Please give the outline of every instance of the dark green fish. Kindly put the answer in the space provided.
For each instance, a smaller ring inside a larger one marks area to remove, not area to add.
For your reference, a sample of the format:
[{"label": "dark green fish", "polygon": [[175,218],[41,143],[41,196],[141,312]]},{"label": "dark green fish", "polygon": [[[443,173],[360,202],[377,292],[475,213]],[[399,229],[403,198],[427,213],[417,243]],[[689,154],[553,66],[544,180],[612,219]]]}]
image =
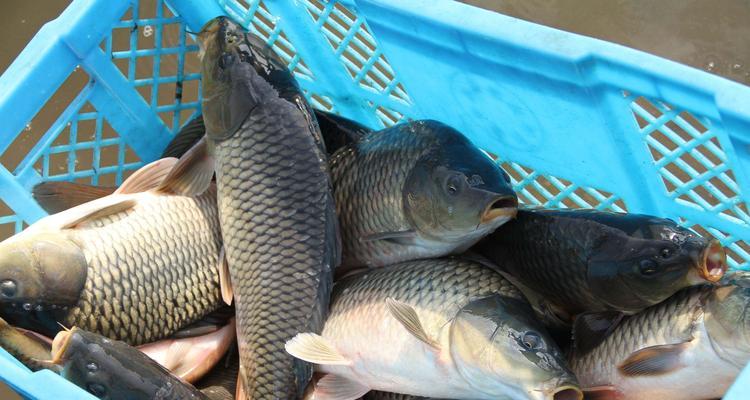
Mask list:
[{"label": "dark green fish", "polygon": [[503,226],[473,248],[506,271],[521,284],[541,296],[555,315],[570,324],[574,315],[587,312],[610,312],[631,314],[662,301],[681,289],[696,284],[718,281],[727,269],[725,252],[718,242],[703,238],[669,220],[640,214],[622,214],[589,210],[520,210],[516,219]]},{"label": "dark green fish", "polygon": [[344,266],[381,266],[412,259],[435,257],[463,251],[481,238],[512,218],[516,213],[517,199],[510,185],[508,176],[485,154],[458,131],[439,122],[426,120],[404,123],[376,132],[368,133],[359,140],[340,149],[331,157],[330,163],[337,209],[341,226]]},{"label": "dark green fish", "polygon": [[238,338],[241,364],[240,374],[245,396],[254,399],[293,399],[303,394],[312,374],[311,366],[292,357],[284,351],[284,343],[298,332],[320,331],[328,308],[333,269],[339,262],[340,254],[337,223],[323,141],[314,116],[290,72],[276,54],[260,40],[226,18],[220,17],[207,24],[199,35],[202,57],[203,114],[207,136],[216,164],[216,177],[220,220],[236,305]]},{"label": "dark green fish", "polygon": [[127,399],[131,400],[170,399],[178,400],[187,399],[208,399],[208,397],[186,382],[172,375],[169,371],[137,349],[122,342],[108,339],[96,334],[73,327],[71,331],[61,331],[55,338],[52,345],[53,363],[60,366],[60,375],[100,399]]}]

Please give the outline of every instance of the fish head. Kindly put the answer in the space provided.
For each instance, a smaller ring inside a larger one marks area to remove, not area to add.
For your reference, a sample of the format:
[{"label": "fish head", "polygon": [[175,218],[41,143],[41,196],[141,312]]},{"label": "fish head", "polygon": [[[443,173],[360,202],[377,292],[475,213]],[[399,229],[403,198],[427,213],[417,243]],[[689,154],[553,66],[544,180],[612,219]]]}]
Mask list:
[{"label": "fish head", "polygon": [[406,216],[417,232],[426,237],[440,241],[453,242],[468,241],[472,243],[514,217],[517,213],[518,201],[510,183],[510,178],[496,163],[459,133],[451,128],[443,126],[450,134],[437,145],[420,157],[411,170],[404,185],[403,203]]},{"label": "fish head", "polygon": [[63,377],[101,399],[134,398],[154,398],[159,385],[158,376],[163,368],[157,371],[153,370],[155,363],[137,349],[122,342],[109,339],[97,334],[74,327],[70,330],[61,331],[55,337],[52,344],[52,362],[62,367],[60,373]]},{"label": "fish head", "polygon": [[254,107],[263,101],[262,95],[273,92],[267,81],[292,80],[286,68],[260,38],[247,32],[243,27],[224,16],[209,21],[202,29],[198,36],[201,58],[202,101],[203,115],[207,136],[215,141],[220,141],[232,136],[242,125]]},{"label": "fish head", "polygon": [[85,283],[87,271],[87,263],[81,248],[62,234],[40,232],[28,235],[24,232],[0,243],[0,304],[14,306],[17,310],[32,311],[39,311],[50,306],[70,306],[76,303]]},{"label": "fish head", "polygon": [[741,370],[750,360],[750,279],[746,276],[739,282],[717,288],[712,292],[706,300],[704,322],[713,348],[721,358],[735,365]]},{"label": "fish head", "polygon": [[508,393],[518,393],[516,397],[562,400],[582,400],[582,395],[575,377],[568,368],[562,353],[541,324],[533,317],[534,313],[526,302],[520,299],[495,295],[472,301],[461,309],[453,321],[450,330],[451,357],[461,375],[473,389],[491,396],[502,397]]},{"label": "fish head", "polygon": [[589,257],[587,276],[589,286],[595,295],[614,309],[627,312],[635,312],[663,301],[681,289],[703,283],[714,283],[720,280],[727,269],[726,253],[723,247],[715,240],[709,240],[681,227],[669,220],[653,218],[656,223],[644,225],[636,230],[631,230],[629,236],[619,233],[607,234]]}]

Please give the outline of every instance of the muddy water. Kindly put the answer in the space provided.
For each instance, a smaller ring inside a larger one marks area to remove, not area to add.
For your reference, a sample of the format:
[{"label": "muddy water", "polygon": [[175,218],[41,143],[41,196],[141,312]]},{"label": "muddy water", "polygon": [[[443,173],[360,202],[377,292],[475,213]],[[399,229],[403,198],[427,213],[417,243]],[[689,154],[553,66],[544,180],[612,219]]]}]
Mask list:
[{"label": "muddy water", "polygon": [[[686,64],[746,84],[750,84],[750,47],[746,44],[750,36],[750,3],[746,0],[724,0],[708,1],[664,0],[660,1],[644,0],[611,1],[591,0],[466,0],[467,3],[534,22],[622,44]],[[66,0],[33,1],[27,0],[2,0],[0,6],[0,71],[4,71],[42,25],[59,14],[70,1]],[[68,93],[61,93],[50,109],[49,118],[43,117],[30,128],[29,140],[20,141],[11,154],[4,154],[0,162],[12,169],[19,159],[35,142],[33,138],[42,133],[43,128],[51,125],[52,121],[75,95],[85,80],[73,85]],[[0,383],[0,399],[20,399]],[[142,8],[153,9],[154,0],[142,0]],[[116,158],[108,161],[106,154],[102,154],[102,164],[110,165]],[[0,203],[0,216],[10,213]],[[138,68],[150,71],[150,66],[146,65]]]}]

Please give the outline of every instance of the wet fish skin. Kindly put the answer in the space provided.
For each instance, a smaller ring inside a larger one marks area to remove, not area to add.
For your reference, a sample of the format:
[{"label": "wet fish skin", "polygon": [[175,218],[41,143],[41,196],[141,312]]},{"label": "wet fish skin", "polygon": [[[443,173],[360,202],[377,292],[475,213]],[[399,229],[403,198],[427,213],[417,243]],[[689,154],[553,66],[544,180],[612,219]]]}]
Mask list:
[{"label": "wet fish skin", "polygon": [[[0,298],[2,314],[12,324],[52,336],[61,329],[58,322],[66,326],[77,326],[134,345],[152,342],[170,335],[222,305],[217,272],[222,244],[216,206],[216,191],[212,188],[195,197],[160,193],[152,190],[135,193],[117,194],[44,218],[17,235],[0,243],[0,283],[7,289]],[[107,210],[106,215],[95,215],[73,226],[61,226],[83,211],[96,213]]]},{"label": "wet fish skin", "polygon": [[138,350],[122,342],[108,339],[96,334],[73,327],[70,331],[61,331],[55,338],[53,345],[53,362],[62,366],[61,376],[97,397],[103,399],[205,399],[209,398],[189,384],[172,375],[163,367]]},{"label": "wet fish skin", "polygon": [[2,348],[34,372],[45,368],[46,364],[38,362],[41,360],[47,360],[51,358],[50,352],[51,348],[50,344],[46,343],[39,339],[31,337],[19,331],[0,318],[0,348]]},{"label": "wet fish skin", "polygon": [[574,315],[584,312],[599,312],[612,310],[630,314],[664,300],[680,289],[692,285],[718,280],[727,268],[725,252],[717,242],[711,242],[669,220],[638,214],[620,214],[589,210],[520,210],[516,219],[503,226],[476,245],[473,250],[485,256],[543,297],[556,312],[570,323]]},{"label": "wet fish skin", "polygon": [[303,392],[312,374],[312,366],[294,359],[284,351],[284,343],[299,331],[320,331],[327,311],[333,268],[337,265],[340,253],[336,218],[323,141],[314,118],[292,76],[278,57],[259,40],[225,18],[217,18],[198,36],[203,53],[202,70],[204,119],[216,162],[216,177],[219,195],[219,213],[236,304],[242,383],[245,395],[252,399],[296,398]]},{"label": "wet fish skin", "polygon": [[582,388],[594,388],[596,393],[623,400],[648,398],[693,400],[722,397],[746,363],[750,360],[750,320],[747,310],[750,305],[750,290],[739,286],[720,287],[700,286],[682,290],[663,303],[653,306],[625,320],[594,349],[577,349],[571,358],[571,367],[579,378]]},{"label": "wet fish skin", "polygon": [[[347,399],[363,395],[370,390],[396,391],[418,396],[442,398],[496,398],[504,396],[515,399],[562,399],[568,392],[579,398],[575,378],[565,365],[562,355],[533,316],[528,304],[517,289],[493,270],[478,262],[459,258],[409,261],[348,276],[336,282],[329,317],[320,336],[301,334],[287,344],[287,349],[296,356],[318,358],[316,371],[327,374],[317,382],[315,391],[348,393]],[[395,315],[391,307],[394,301],[415,313],[420,333],[407,329]],[[309,349],[330,348],[325,356]]]},{"label": "wet fish skin", "polygon": [[341,226],[343,249],[342,267],[366,266],[376,267],[413,259],[435,257],[461,252],[515,215],[517,200],[506,175],[501,168],[456,130],[436,121],[425,120],[404,123],[376,132],[370,132],[357,141],[339,149],[331,158],[330,163],[337,209]]}]

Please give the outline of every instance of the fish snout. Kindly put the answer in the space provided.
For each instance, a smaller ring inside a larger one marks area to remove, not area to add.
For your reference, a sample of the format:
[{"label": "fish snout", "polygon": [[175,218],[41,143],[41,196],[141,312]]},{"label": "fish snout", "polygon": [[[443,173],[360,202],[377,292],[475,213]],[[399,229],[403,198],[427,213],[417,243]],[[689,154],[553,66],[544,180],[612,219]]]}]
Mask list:
[{"label": "fish snout", "polygon": [[716,240],[711,240],[708,245],[699,256],[697,265],[699,276],[709,282],[714,283],[718,282],[724,275],[728,269],[727,258],[726,252],[723,246]]},{"label": "fish snout", "polygon": [[515,194],[510,195],[503,195],[495,197],[486,207],[481,216],[481,223],[488,223],[500,218],[512,219],[516,216],[518,208],[518,200]]}]

